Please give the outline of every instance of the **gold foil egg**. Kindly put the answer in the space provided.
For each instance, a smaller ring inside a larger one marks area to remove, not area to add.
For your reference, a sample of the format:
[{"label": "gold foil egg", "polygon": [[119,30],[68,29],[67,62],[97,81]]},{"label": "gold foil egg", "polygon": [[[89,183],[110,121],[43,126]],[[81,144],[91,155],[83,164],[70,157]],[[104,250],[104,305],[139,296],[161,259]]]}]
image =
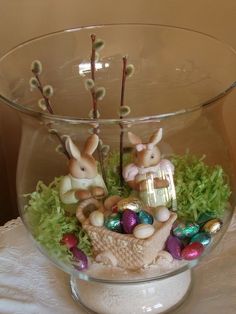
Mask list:
[{"label": "gold foil egg", "polygon": [[134,197],[127,197],[129,198],[124,198],[117,203],[118,211],[121,212],[122,212],[127,209],[131,210],[135,212],[139,212],[143,207],[143,205],[141,201],[138,198]]},{"label": "gold foil egg", "polygon": [[214,234],[218,232],[221,228],[223,223],[222,222],[221,220],[216,218],[216,219],[209,220],[207,223],[205,223],[202,229],[203,230],[208,233],[210,234]]}]

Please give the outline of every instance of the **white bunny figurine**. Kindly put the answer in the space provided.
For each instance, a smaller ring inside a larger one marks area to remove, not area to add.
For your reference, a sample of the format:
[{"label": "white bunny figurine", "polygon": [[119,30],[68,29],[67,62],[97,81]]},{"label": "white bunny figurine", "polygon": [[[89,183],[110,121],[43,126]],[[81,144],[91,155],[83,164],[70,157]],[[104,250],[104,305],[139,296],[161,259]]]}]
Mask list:
[{"label": "white bunny figurine", "polygon": [[99,140],[98,136],[96,134],[92,134],[87,140],[84,147],[82,153],[73,142],[70,137],[67,138],[65,144],[68,152],[70,156],[69,165],[69,174],[63,177],[60,186],[60,197],[63,203],[68,204],[72,204],[91,198],[104,198],[107,194],[107,190],[104,182],[102,176],[98,174],[97,167],[97,162],[92,155],[98,146]]},{"label": "white bunny figurine", "polygon": [[143,143],[140,137],[128,131],[128,137],[131,144],[135,146],[134,163],[128,165],[124,168],[123,175],[124,179],[131,188],[139,192],[139,195],[147,205],[153,207],[165,205],[172,199],[175,194],[173,179],[174,167],[170,161],[166,159],[161,159],[161,153],[157,146],[157,144],[162,140],[162,128],[161,128],[151,136],[148,143]]}]

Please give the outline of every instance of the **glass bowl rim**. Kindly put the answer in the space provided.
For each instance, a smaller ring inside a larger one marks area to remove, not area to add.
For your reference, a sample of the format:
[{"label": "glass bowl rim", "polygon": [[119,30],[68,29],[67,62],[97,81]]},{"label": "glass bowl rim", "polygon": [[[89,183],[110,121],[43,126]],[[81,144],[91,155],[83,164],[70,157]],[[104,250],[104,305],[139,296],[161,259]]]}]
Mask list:
[{"label": "glass bowl rim", "polygon": [[[154,115],[145,116],[130,118],[107,118],[103,119],[99,118],[95,119],[87,118],[80,118],[72,116],[52,114],[44,112],[40,112],[25,106],[23,104],[14,102],[0,93],[0,99],[9,106],[23,113],[41,120],[48,120],[56,122],[63,122],[73,124],[90,124],[96,122],[100,124],[119,124],[126,125],[139,123],[160,121],[175,116],[190,113],[212,104],[219,99],[222,98],[232,91],[236,86],[236,76],[235,80],[224,89],[219,92],[214,96],[189,108],[184,108],[176,111]],[[165,24],[147,23],[110,23],[106,24],[83,25],[74,28],[64,29],[47,33],[39,36],[33,37],[17,45],[10,49],[0,57],[0,63],[11,54],[19,49],[32,43],[50,37],[63,34],[69,32],[77,32],[84,29],[90,29],[117,26],[135,26],[154,27],[174,29],[201,35],[201,36],[215,41],[219,43],[236,55],[236,51],[233,47],[213,36],[203,32],[188,28]]]}]

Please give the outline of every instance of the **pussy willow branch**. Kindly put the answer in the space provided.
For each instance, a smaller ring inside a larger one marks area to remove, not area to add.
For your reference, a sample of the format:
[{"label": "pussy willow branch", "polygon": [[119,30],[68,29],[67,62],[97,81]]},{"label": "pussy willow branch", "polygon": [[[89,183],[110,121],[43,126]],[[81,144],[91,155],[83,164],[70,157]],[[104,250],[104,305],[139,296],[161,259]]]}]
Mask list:
[{"label": "pussy willow branch", "polygon": [[69,154],[66,149],[65,143],[62,139],[60,135],[56,132],[54,134],[58,139],[60,143],[62,146],[64,155],[69,159],[71,158]]},{"label": "pussy willow branch", "polygon": [[[49,113],[53,115],[54,115],[54,111],[53,111],[50,100],[44,95],[43,90],[43,86],[39,77],[38,74],[37,74],[32,71],[36,79],[37,79],[38,85],[37,87],[45,101],[46,107]],[[65,144],[60,135],[56,132],[52,133],[56,136],[62,146],[64,155],[69,159],[70,159],[70,156],[66,149]],[[51,123],[50,122],[49,127],[51,127]]]},{"label": "pussy willow branch", "polygon": [[[95,65],[96,51],[94,45],[96,39],[96,35],[92,34],[91,37],[92,50],[91,55],[90,61],[91,67],[91,78],[94,82],[95,84]],[[97,101],[96,97],[95,88],[92,88],[91,91],[92,100],[93,108],[93,119],[96,119],[97,117]]]},{"label": "pussy willow branch", "polygon": [[[96,71],[95,65],[96,51],[94,45],[94,44],[96,40],[96,36],[95,34],[91,34],[91,41],[92,49],[90,61],[91,71],[91,78],[94,82],[95,84],[95,69]],[[98,157],[101,169],[102,176],[105,183],[106,185],[106,176],[102,151],[102,146],[99,140],[98,149]],[[92,88],[91,91],[92,100],[93,110],[93,119],[97,119],[97,100],[96,95],[95,88]],[[94,127],[93,131],[95,132],[93,133],[98,135],[99,131],[99,127]]]},{"label": "pussy willow branch", "polygon": [[[120,129],[121,127],[120,136],[120,157],[119,168],[120,182],[120,186],[123,187],[124,181],[122,173],[123,173],[123,141],[124,135],[123,126],[121,122],[120,124]],[[127,58],[125,55],[123,58],[123,65],[122,76],[121,93],[120,104],[120,108],[124,106],[125,87],[126,79],[126,72]],[[120,119],[122,119],[123,118],[121,114],[120,115]]]},{"label": "pussy willow branch", "polygon": [[50,101],[44,94],[43,91],[43,87],[40,79],[38,75],[39,74],[37,74],[32,71],[34,75],[37,80],[38,84],[37,87],[39,90],[43,98],[44,98],[47,109],[50,114],[54,114]]}]

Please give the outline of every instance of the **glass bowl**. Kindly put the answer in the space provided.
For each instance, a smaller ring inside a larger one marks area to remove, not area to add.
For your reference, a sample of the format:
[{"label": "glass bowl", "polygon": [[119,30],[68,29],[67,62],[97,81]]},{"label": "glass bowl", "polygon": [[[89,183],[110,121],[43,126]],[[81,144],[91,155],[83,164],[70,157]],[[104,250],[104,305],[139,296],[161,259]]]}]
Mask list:
[{"label": "glass bowl", "polygon": [[222,117],[222,106],[227,95],[234,90],[236,78],[236,53],[232,48],[212,37],[195,31],[162,25],[121,24],[83,27],[49,34],[23,43],[10,51],[0,59],[0,99],[19,111],[22,121],[22,135],[17,174],[17,187],[19,210],[23,221],[41,252],[71,276],[72,295],[89,310],[99,313],[162,313],[178,305],[186,296],[191,284],[191,268],[199,263],[218,243],[227,229],[235,206],[235,187],[234,168]]}]

